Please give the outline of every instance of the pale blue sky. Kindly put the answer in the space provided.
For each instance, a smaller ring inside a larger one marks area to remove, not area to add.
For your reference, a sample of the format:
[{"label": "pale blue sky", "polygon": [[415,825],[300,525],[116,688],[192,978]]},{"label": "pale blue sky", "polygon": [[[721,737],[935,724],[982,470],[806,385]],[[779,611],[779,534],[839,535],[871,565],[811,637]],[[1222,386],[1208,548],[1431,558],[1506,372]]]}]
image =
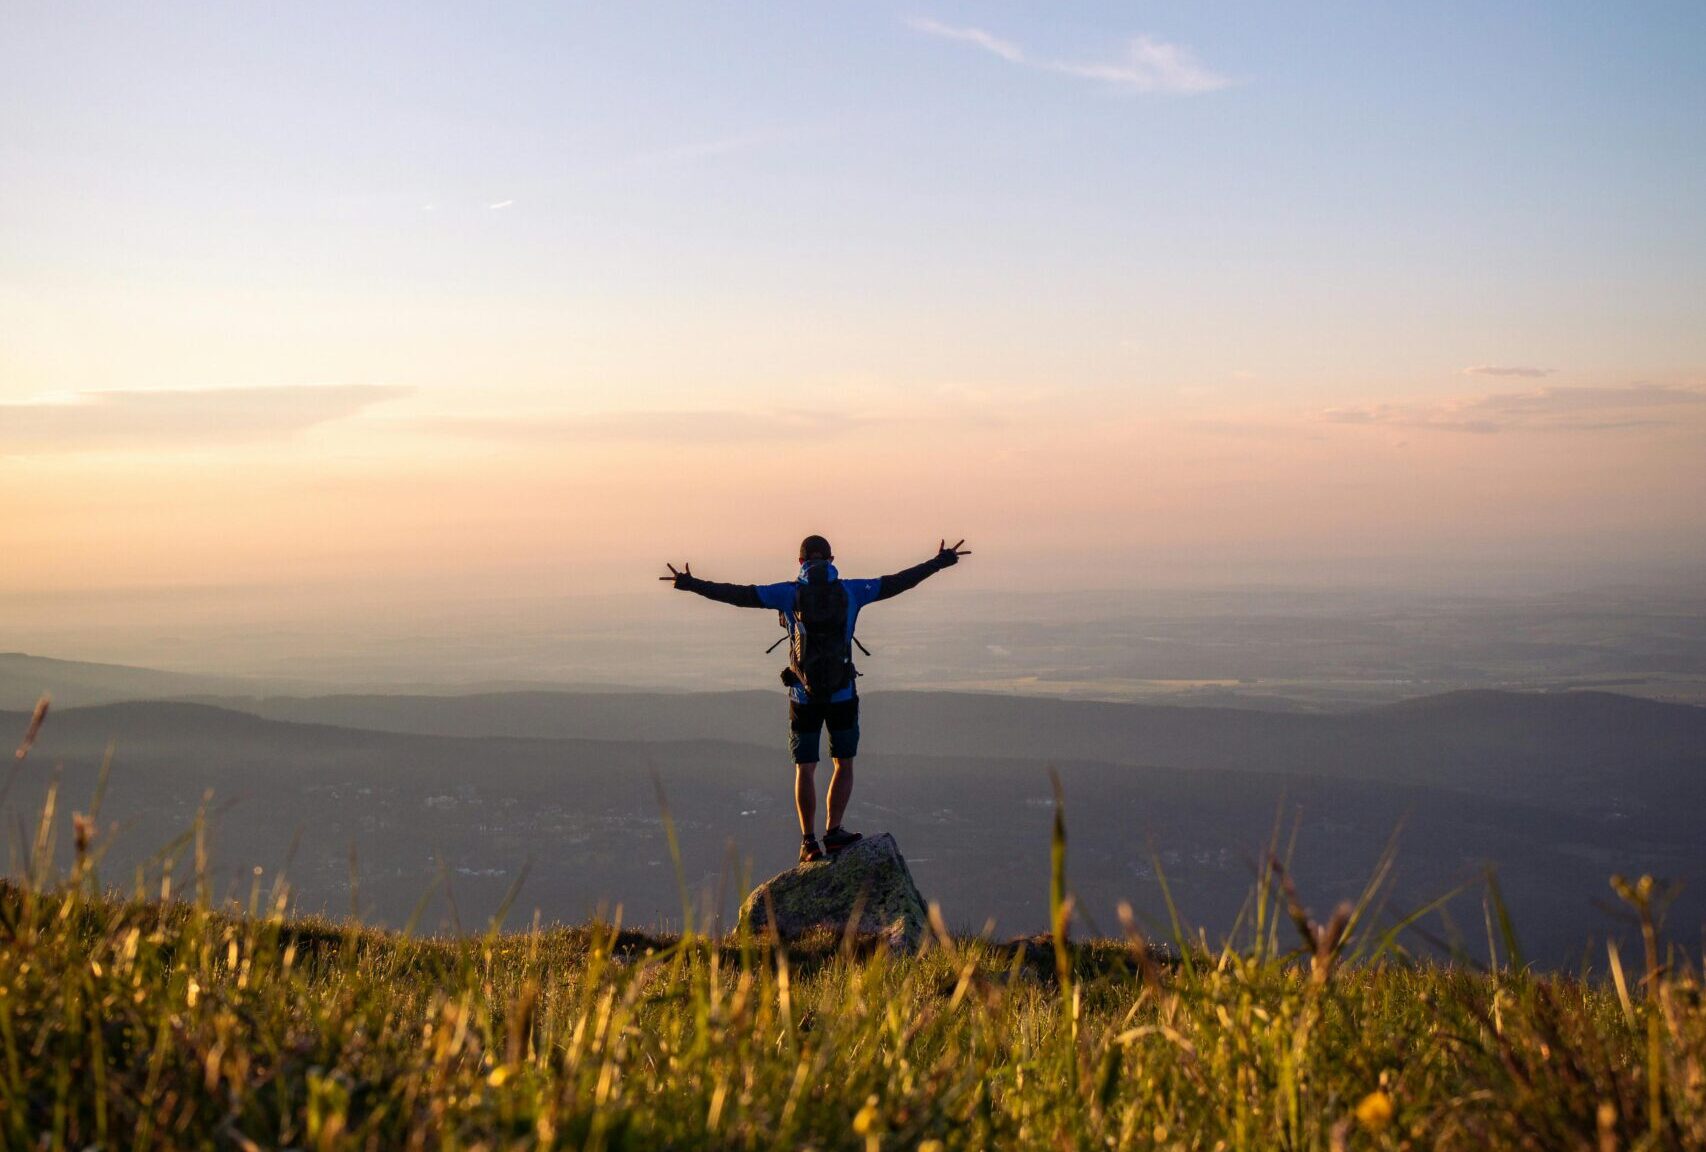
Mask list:
[{"label": "pale blue sky", "polygon": [[[1246,354],[1246,371],[1337,380],[1377,371],[1409,378],[1477,350],[1576,368],[1642,373],[1700,367],[1699,306],[1706,293],[1705,8],[1698,4],[959,4],[912,6],[560,5],[14,6],[0,56],[7,286],[49,292],[116,275],[183,288],[289,294],[542,295],[674,308],[777,307],[794,323],[829,312],[879,334],[929,308],[998,355],[1103,338],[1139,350],[1190,333]],[[1041,61],[1119,63],[1136,36],[1182,47],[1229,86],[1192,95],[1131,92],[1113,83],[1012,63],[971,43],[921,31],[924,22],[988,32]],[[1171,350],[1195,371],[1221,367],[1212,353]],[[872,349],[874,369],[901,354]]]},{"label": "pale blue sky", "polygon": [[[345,427],[344,458],[426,459],[416,439],[473,419],[476,439],[510,423],[563,419],[570,439],[618,435],[656,412],[672,446],[695,421],[756,421],[741,483],[792,467],[761,447],[780,410],[883,421],[923,396],[936,414],[1030,426],[1038,404],[1068,422],[1168,420],[1256,436],[1332,410],[1333,437],[1357,427],[1460,429],[1459,412],[1612,411],[1593,425],[1663,427],[1674,437],[1656,454],[1621,440],[1601,466],[1656,459],[1643,483],[1680,510],[1700,441],[1694,392],[1706,386],[1706,4],[1047,4],[941,2],[901,5],[11,4],[0,40],[0,416],[52,443],[110,452],[127,400],[65,404],[92,391],[252,389],[261,413],[243,429]],[[1479,467],[1551,518],[1547,532],[1567,535],[1571,490],[1557,452],[1504,447],[1469,466],[1442,448],[1432,468]],[[1322,475],[1393,486],[1415,482],[1338,450],[1285,464],[1299,503],[1318,508]],[[1069,484],[1085,447],[1064,434],[997,447],[1033,462],[1032,484]],[[1244,477],[1212,450],[1166,441],[1176,473]],[[204,430],[194,394],[146,406]],[[1695,526],[1669,513],[1646,528],[1662,539]],[[1308,548],[1349,528],[1318,523]],[[0,426],[0,457],[24,448]],[[1221,508],[1229,540],[1246,520]],[[163,453],[195,437],[160,433]],[[85,495],[111,477],[88,471]]]}]

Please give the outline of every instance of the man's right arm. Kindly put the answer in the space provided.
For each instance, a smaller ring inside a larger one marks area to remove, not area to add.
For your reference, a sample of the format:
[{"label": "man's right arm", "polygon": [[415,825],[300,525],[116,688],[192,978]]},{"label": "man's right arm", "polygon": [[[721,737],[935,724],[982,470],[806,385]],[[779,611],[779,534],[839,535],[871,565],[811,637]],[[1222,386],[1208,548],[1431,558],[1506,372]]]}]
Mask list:
[{"label": "man's right arm", "polygon": [[702,580],[694,576],[687,564],[679,571],[672,565],[668,565],[671,575],[659,578],[673,583],[674,589],[693,592],[712,600],[744,608],[764,608],[782,611],[791,610],[794,601],[795,583],[789,582],[761,585],[739,585]]},{"label": "man's right arm", "polygon": [[763,600],[758,586],[714,582],[700,579],[688,573],[681,573],[675,577],[674,589],[693,592],[712,600],[738,607],[753,608],[769,607]]}]

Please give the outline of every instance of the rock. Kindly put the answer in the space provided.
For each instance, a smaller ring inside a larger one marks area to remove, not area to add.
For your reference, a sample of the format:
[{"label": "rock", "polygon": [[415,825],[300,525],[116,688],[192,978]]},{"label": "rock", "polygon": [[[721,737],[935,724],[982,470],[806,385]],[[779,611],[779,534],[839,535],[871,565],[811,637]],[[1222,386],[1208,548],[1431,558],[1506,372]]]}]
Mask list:
[{"label": "rock", "polygon": [[784,941],[792,941],[813,930],[843,932],[856,909],[859,917],[854,932],[861,936],[881,937],[897,949],[915,950],[923,940],[927,922],[926,905],[891,834],[869,835],[829,859],[799,866],[779,874],[754,889],[740,910],[740,922],[757,935],[769,931],[773,915],[775,932]]}]

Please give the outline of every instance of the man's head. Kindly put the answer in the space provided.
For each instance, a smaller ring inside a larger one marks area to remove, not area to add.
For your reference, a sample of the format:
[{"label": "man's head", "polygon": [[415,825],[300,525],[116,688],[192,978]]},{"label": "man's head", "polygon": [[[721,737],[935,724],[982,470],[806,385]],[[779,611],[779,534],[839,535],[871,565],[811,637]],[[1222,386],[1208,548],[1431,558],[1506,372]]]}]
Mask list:
[{"label": "man's head", "polygon": [[827,539],[819,535],[810,535],[803,540],[800,546],[799,561],[803,564],[816,560],[830,561],[834,559],[831,547]]}]

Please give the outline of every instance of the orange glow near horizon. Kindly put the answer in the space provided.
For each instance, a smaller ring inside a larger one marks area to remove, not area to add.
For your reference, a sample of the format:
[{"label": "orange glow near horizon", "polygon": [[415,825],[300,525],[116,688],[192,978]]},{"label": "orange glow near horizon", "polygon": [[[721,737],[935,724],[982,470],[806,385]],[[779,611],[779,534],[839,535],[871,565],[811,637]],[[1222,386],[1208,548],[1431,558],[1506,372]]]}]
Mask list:
[{"label": "orange glow near horizon", "polygon": [[[1283,411],[1183,409],[1153,415],[1046,395],[948,400],[842,412],[640,412],[589,417],[531,413],[473,418],[398,414],[411,400],[221,447],[217,433],[172,450],[110,445],[32,454],[16,441],[0,464],[0,495],[18,563],[0,573],[0,592],[291,582],[359,585],[390,581],[518,594],[629,589],[667,557],[694,558],[706,572],[742,579],[755,563],[774,569],[805,530],[858,542],[872,565],[904,560],[947,531],[979,545],[981,579],[1018,587],[1106,587],[1141,581],[1145,571],[1261,582],[1311,558],[1322,570],[1392,556],[1527,548],[1546,539],[1603,537],[1614,544],[1706,534],[1706,517],[1693,494],[1706,489],[1706,431],[1696,393],[1679,389],[1662,404],[1609,391],[1586,398],[1553,388],[1398,410]],[[1501,406],[1517,414],[1468,431],[1459,416]]]}]

